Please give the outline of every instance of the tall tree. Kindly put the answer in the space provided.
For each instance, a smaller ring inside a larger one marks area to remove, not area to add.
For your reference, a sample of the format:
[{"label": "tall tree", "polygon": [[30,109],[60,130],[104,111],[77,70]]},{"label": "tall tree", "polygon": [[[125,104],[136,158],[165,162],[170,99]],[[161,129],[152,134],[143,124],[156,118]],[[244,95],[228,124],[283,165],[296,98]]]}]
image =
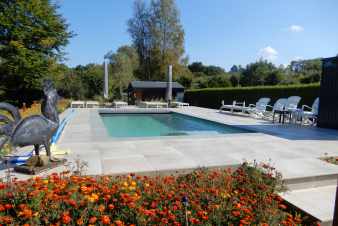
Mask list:
[{"label": "tall tree", "polygon": [[126,88],[130,81],[134,78],[134,74],[135,70],[138,66],[137,61],[138,63],[138,58],[137,53],[135,49],[129,46],[123,46],[118,49],[116,53],[110,54],[109,59],[110,57],[110,62],[112,66],[113,88],[113,90],[118,90],[118,97],[122,99],[124,89]]},{"label": "tall tree", "polygon": [[155,62],[154,75],[160,80],[164,79],[166,74],[168,65],[175,65],[179,64],[181,58],[184,52],[184,33],[182,25],[180,23],[179,13],[174,0],[153,0],[150,7],[151,11],[151,28],[153,48],[152,49],[154,61]]},{"label": "tall tree", "polygon": [[194,62],[192,63],[188,66],[188,67],[190,71],[194,73],[197,72],[204,72],[205,67],[202,62]]},{"label": "tall tree", "polygon": [[151,38],[150,23],[151,25],[150,18],[150,13],[148,8],[143,0],[136,0],[134,3],[134,14],[132,18],[128,22],[128,31],[132,38],[133,44],[137,51],[139,58],[139,63],[140,61],[139,67],[137,73],[139,78],[145,80],[150,80],[151,78]]},{"label": "tall tree", "polygon": [[260,60],[260,61],[247,65],[247,66],[241,75],[240,82],[242,86],[250,86],[265,85],[266,79],[269,74],[277,69],[273,64],[266,61]]},{"label": "tall tree", "polygon": [[144,2],[145,1],[137,0],[134,6],[134,16],[128,21],[128,30],[132,37],[133,43],[137,50],[140,60],[140,72],[145,74],[137,76],[151,80],[164,80],[167,72],[167,68],[170,64],[175,66],[180,64],[184,50],[184,32],[180,22],[178,9],[175,4],[174,0],[152,0],[148,8]]},{"label": "tall tree", "polygon": [[20,101],[28,101],[39,97],[39,91],[41,84],[41,79],[49,73],[49,66],[62,57],[62,47],[68,43],[68,39],[73,35],[68,30],[68,26],[63,17],[57,13],[58,6],[52,3],[48,0],[2,0],[0,3],[0,46],[2,47],[0,51],[0,57],[2,62],[0,65],[0,83],[5,85],[5,91],[8,99],[16,99]]}]

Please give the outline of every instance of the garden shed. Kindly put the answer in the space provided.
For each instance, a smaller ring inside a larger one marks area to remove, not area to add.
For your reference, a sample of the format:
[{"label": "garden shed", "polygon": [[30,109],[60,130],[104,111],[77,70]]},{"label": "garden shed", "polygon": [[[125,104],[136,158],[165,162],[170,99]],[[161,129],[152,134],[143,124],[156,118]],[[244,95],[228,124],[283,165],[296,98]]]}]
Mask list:
[{"label": "garden shed", "polygon": [[[168,82],[158,81],[132,81],[129,85],[127,90],[128,96],[128,103],[134,104],[136,102],[140,101],[161,100],[165,100],[166,98],[167,89],[168,85]],[[179,99],[179,100],[183,99],[184,92],[184,88],[180,83],[176,82],[172,82],[172,95],[173,99]]]},{"label": "garden shed", "polygon": [[320,100],[319,113],[318,126],[320,127],[338,129],[338,106],[337,102],[338,98],[338,57],[329,58],[323,59],[322,74],[320,90]]}]

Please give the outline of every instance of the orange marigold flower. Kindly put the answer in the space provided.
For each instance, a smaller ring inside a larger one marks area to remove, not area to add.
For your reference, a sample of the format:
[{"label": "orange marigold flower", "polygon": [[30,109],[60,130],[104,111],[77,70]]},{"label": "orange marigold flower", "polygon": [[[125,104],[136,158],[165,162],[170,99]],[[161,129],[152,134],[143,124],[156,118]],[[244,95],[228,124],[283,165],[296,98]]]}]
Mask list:
[{"label": "orange marigold flower", "polygon": [[12,205],[10,204],[5,204],[5,209],[7,209],[7,210],[12,208]]},{"label": "orange marigold flower", "polygon": [[113,222],[118,226],[123,226],[124,224],[121,220],[117,220]]},{"label": "orange marigold flower", "polygon": [[110,210],[114,209],[116,207],[112,204],[109,204],[108,207]]},{"label": "orange marigold flower", "polygon": [[162,218],[161,221],[163,224],[168,224],[169,222],[167,218]]},{"label": "orange marigold flower", "polygon": [[110,224],[111,221],[109,216],[105,215],[104,214],[101,218],[102,223],[105,225]]},{"label": "orange marigold flower", "polygon": [[89,223],[92,224],[96,223],[97,219],[94,215],[93,218],[92,216],[89,220]]},{"label": "orange marigold flower", "polygon": [[241,215],[240,211],[232,211],[232,215],[236,217],[240,216]]},{"label": "orange marigold flower", "polygon": [[105,210],[105,206],[101,204],[100,206],[99,204],[98,210],[99,212],[103,212]]},{"label": "orange marigold flower", "polygon": [[31,218],[33,214],[32,210],[25,208],[27,209],[25,209],[20,212],[19,212],[18,216],[23,216],[21,217],[28,219],[26,218]]},{"label": "orange marigold flower", "polygon": [[77,205],[75,200],[71,199],[69,201],[68,199],[68,204],[74,207],[78,206]]},{"label": "orange marigold flower", "polygon": [[63,214],[62,217],[62,223],[65,224],[69,224],[71,222],[72,218],[67,214]]},{"label": "orange marigold flower", "polygon": [[83,225],[84,223],[82,218],[78,218],[80,219],[77,219],[76,223],[78,224],[76,225]]},{"label": "orange marigold flower", "polygon": [[246,225],[251,224],[249,222],[244,219],[240,220],[240,223],[244,225]]},{"label": "orange marigold flower", "polygon": [[281,209],[286,209],[287,207],[287,206],[283,204],[279,204],[278,207]]}]

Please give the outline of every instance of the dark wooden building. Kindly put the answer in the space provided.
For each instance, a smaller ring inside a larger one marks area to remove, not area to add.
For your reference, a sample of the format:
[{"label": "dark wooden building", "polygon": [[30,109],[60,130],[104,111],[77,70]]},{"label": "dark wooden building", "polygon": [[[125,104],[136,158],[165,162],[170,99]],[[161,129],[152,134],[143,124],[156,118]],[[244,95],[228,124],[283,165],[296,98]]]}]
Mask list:
[{"label": "dark wooden building", "polygon": [[[168,82],[156,81],[132,81],[129,85],[127,90],[128,96],[128,103],[133,104],[137,103],[139,101],[162,100],[165,100],[166,98]],[[182,98],[183,98],[184,91],[184,87],[180,84],[176,82],[172,82],[172,98],[173,100],[177,98],[181,99]]]},{"label": "dark wooden building", "polygon": [[331,128],[338,129],[338,57],[329,58],[323,59],[322,74],[320,92],[320,102],[319,111],[318,126],[325,128]]}]

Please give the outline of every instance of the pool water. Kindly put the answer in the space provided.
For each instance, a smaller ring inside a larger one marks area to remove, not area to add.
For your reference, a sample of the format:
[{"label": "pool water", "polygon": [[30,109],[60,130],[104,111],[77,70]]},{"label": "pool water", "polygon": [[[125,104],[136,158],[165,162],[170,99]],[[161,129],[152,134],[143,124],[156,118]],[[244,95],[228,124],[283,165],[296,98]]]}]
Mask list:
[{"label": "pool water", "polygon": [[176,113],[148,114],[140,114],[131,113],[127,114],[101,114],[101,117],[110,137],[144,137],[167,136],[192,135],[207,134],[218,134],[241,133],[248,133],[249,131],[243,129],[237,128],[214,122],[184,115]]}]

